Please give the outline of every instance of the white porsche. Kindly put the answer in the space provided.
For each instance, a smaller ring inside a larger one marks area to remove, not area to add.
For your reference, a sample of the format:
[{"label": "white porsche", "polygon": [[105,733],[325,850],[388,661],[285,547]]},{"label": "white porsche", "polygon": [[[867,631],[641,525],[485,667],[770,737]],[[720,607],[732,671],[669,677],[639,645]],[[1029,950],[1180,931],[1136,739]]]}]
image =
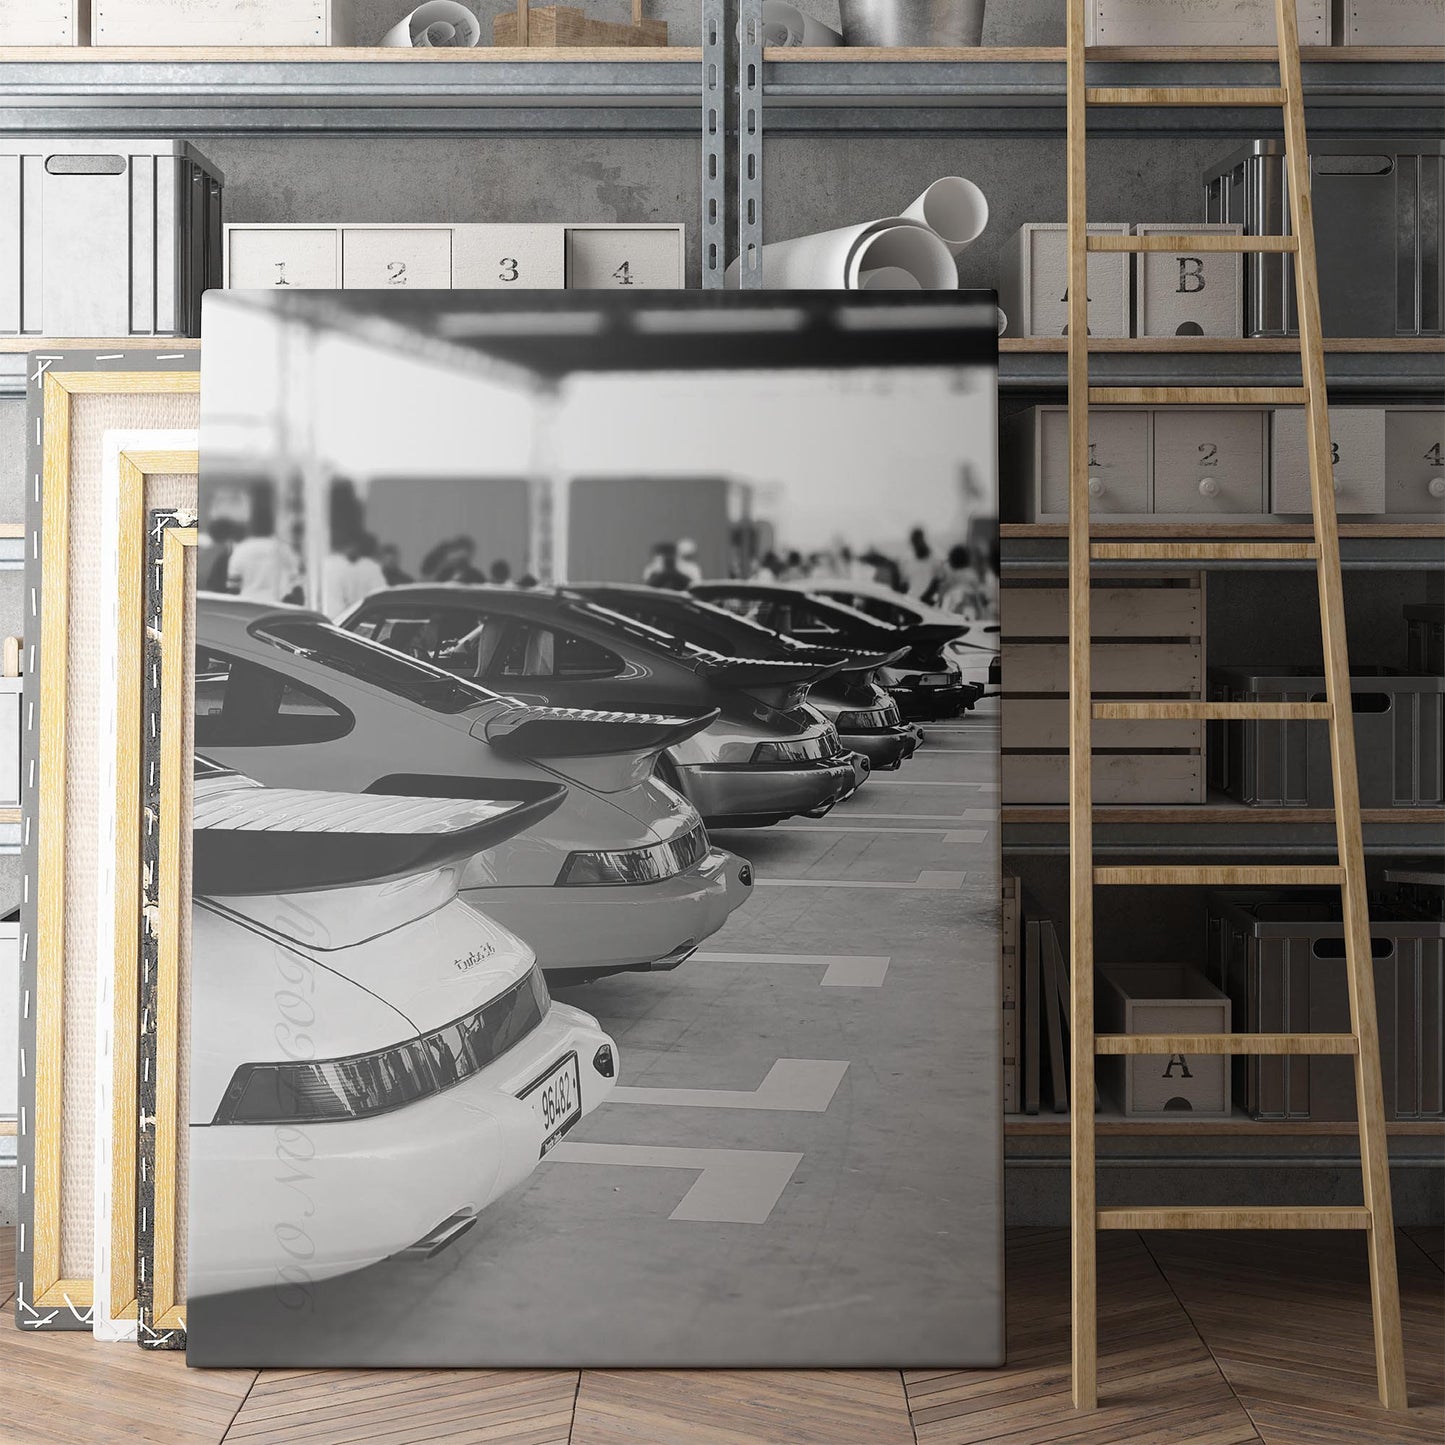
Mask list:
[{"label": "white porsche", "polygon": [[563,801],[564,785],[524,802],[355,795],[266,788],[228,769],[197,759],[194,806],[189,1295],[272,1287],[301,1305],[313,1284],[396,1255],[431,1256],[474,1227],[482,1211],[526,1180],[545,1153],[613,1090],[620,1061],[616,1045],[589,1014],[551,1000],[531,948],[457,896],[467,860],[542,820]]}]

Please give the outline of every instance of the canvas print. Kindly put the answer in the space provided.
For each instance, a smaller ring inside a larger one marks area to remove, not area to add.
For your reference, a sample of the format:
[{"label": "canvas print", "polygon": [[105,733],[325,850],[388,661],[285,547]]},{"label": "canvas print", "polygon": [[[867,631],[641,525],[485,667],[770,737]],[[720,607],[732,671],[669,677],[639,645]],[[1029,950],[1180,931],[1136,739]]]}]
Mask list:
[{"label": "canvas print", "polygon": [[187,1357],[197,1365],[893,1367],[1000,1363],[1002,1350],[995,309],[991,293],[229,293],[206,298],[196,602]]}]

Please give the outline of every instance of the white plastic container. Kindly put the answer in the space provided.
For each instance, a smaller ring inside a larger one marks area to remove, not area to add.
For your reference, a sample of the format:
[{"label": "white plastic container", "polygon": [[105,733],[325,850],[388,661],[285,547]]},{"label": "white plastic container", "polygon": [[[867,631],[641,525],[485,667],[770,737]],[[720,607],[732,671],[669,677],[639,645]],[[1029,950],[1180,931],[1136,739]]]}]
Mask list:
[{"label": "white plastic container", "polygon": [[354,44],[351,0],[93,0],[91,43],[96,46],[277,46],[298,47]]},{"label": "white plastic container", "polygon": [[73,46],[86,44],[89,23],[89,0],[0,0],[0,46]]}]

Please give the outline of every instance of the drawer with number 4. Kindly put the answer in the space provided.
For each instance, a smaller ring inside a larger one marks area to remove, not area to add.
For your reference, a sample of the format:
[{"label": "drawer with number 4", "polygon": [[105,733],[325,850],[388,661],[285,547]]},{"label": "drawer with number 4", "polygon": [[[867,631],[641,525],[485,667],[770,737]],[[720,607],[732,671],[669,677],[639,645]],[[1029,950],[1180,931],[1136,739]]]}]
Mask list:
[{"label": "drawer with number 4", "polygon": [[657,226],[590,225],[568,227],[566,246],[567,289],[605,289],[623,287],[646,289],[675,289],[683,286],[683,228],[679,226]]}]

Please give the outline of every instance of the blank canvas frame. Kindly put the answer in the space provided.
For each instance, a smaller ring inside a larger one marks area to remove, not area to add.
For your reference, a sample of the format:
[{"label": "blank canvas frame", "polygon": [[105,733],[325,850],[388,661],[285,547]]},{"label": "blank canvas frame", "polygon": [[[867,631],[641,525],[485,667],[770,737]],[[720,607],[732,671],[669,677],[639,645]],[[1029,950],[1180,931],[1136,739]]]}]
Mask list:
[{"label": "blank canvas frame", "polygon": [[[98,852],[114,845],[118,915],[128,880],[140,878],[140,828],[125,826],[136,792],[121,798],[122,777],[139,764],[143,509],[120,567],[135,583],[121,609],[137,622],[133,637],[118,638],[122,694],[134,697],[134,730],[122,726],[110,740],[95,734],[102,682],[87,673],[86,632],[100,625],[100,588],[87,587],[95,562],[101,452],[106,431],[195,428],[199,379],[195,352],[36,353],[28,380],[32,402],[27,497],[25,618],[26,674],[35,681],[26,698],[22,739],[22,846],[25,866],[21,936],[21,1088],[19,1134],[21,1198],[16,1309],[21,1328],[89,1328],[95,1303],[94,1248],[98,1230],[110,1231],[113,1263],[109,1304],[123,1318],[135,1309],[134,1270],[135,1127],[132,1014],[134,972],[118,973],[112,1121],[96,1119],[96,953],[123,938],[95,934],[94,880]],[[98,839],[98,756],[105,745],[117,748],[117,828],[114,840]],[[112,1219],[93,1218],[96,1127],[112,1127]],[[194,458],[129,456],[122,483],[144,499],[145,478],[156,464],[179,476],[194,471]]]}]

